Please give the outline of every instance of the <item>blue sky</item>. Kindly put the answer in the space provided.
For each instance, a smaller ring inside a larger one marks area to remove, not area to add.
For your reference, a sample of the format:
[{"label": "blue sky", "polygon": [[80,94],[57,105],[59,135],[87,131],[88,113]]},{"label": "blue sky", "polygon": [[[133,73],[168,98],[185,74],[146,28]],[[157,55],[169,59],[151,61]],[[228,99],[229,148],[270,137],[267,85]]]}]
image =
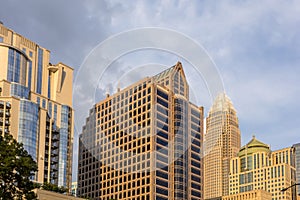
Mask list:
[{"label": "blue sky", "polygon": [[[222,77],[226,92],[233,102],[238,114],[242,136],[242,145],[250,140],[253,134],[262,141],[271,145],[272,149],[284,148],[300,141],[300,117],[298,113],[300,109],[300,7],[299,1],[286,0],[270,1],[253,0],[249,1],[212,1],[120,1],[116,0],[110,1],[99,0],[83,1],[76,0],[62,1],[20,1],[13,0],[2,2],[0,9],[0,19],[8,27],[51,50],[51,63],[61,61],[73,67],[76,74],[88,54],[100,43],[112,35],[135,28],[150,27],[157,27],[170,29],[185,34],[203,46],[217,67]],[[150,50],[141,50],[121,57],[112,64],[111,72],[116,76],[115,70],[119,72],[131,66],[142,66],[148,63],[155,63],[164,66],[171,66],[183,58],[165,52]],[[207,113],[212,102],[203,81],[191,75],[187,77],[191,85],[199,84],[203,87],[191,88],[194,93],[201,94],[197,100],[204,106]],[[146,70],[137,74],[132,73],[128,78],[132,81],[150,72]],[[100,86],[97,99],[103,96],[103,92],[112,86]],[[189,66],[183,59],[184,68],[188,70]],[[88,111],[76,114],[87,116]],[[93,104],[93,97],[89,103]]]}]

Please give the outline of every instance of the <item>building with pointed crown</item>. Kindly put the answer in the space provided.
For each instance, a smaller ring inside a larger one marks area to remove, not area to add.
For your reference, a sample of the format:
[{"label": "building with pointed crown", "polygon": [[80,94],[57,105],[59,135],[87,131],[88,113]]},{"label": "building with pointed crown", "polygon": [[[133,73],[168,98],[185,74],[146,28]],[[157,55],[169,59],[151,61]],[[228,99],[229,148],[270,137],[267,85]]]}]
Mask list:
[{"label": "building with pointed crown", "polygon": [[229,194],[229,181],[230,159],[236,156],[240,148],[241,143],[239,126],[236,111],[231,101],[225,93],[220,93],[216,98],[212,106],[206,119],[206,131],[204,139],[204,199],[208,199],[215,200],[220,199],[224,196]]},{"label": "building with pointed crown", "polygon": [[182,65],[179,63],[153,77],[145,78],[119,91],[96,104],[91,110],[88,118],[80,136],[78,171],[78,195],[95,199],[121,199],[148,200],[189,199],[194,200],[203,198],[203,166],[202,156],[203,130],[203,107],[199,107],[189,102],[189,89]]}]

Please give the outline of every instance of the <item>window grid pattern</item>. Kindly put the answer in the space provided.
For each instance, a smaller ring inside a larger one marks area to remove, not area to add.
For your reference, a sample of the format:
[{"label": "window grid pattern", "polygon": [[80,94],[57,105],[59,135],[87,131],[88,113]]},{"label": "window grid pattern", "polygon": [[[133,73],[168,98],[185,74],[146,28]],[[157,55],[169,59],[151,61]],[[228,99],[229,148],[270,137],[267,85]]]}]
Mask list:
[{"label": "window grid pattern", "polygon": [[10,48],[9,47],[8,60],[8,68],[7,79],[8,81],[18,83],[22,85],[26,86],[27,60],[25,56],[20,52],[14,49]]},{"label": "window grid pattern", "polygon": [[[169,191],[174,190],[174,182],[176,181],[179,190],[182,194],[177,199],[196,199],[202,199],[202,162],[200,158],[202,141],[201,125],[200,121],[203,120],[203,110],[189,103],[187,93],[187,87],[181,66],[175,66],[153,77],[142,80],[122,90],[100,102],[92,109],[80,136],[79,149],[78,176],[78,196],[106,200],[115,199],[144,200],[165,199],[174,198],[174,194]],[[177,168],[174,172],[174,144],[175,126],[182,130],[176,141],[178,145],[178,157]],[[181,110],[178,115],[179,121],[175,125],[174,103],[179,95]],[[182,92],[174,95],[173,76],[178,71],[178,91],[180,91],[180,83],[182,80]],[[178,174],[175,181],[175,172]],[[192,109],[195,114],[190,114]]]},{"label": "window grid pattern", "polygon": [[[245,155],[240,153],[239,157],[233,158],[231,161],[229,181],[229,194],[233,195],[244,192],[249,192],[253,190],[263,190],[268,192],[272,194],[272,199],[293,199],[296,194],[296,190],[291,190],[284,192],[279,191],[283,188],[289,187],[296,179],[295,174],[295,169],[292,162],[289,156],[294,157],[294,150],[291,148],[287,148],[280,150],[272,152],[270,150],[266,145],[265,149],[255,150],[253,148],[249,153]],[[249,168],[245,168],[248,164]]]},{"label": "window grid pattern", "polygon": [[68,176],[67,172],[68,166],[68,158],[67,158],[70,153],[69,144],[71,128],[70,126],[71,124],[71,111],[70,107],[63,105],[62,104],[61,111],[61,118],[59,138],[59,159],[58,161],[59,165],[58,174],[58,186],[62,186],[66,187],[68,185],[67,180]]},{"label": "window grid pattern", "polygon": [[16,97],[21,98],[29,99],[30,90],[25,86],[21,85],[17,83],[12,83],[11,86],[11,95]]},{"label": "window grid pattern", "polygon": [[10,125],[11,109],[11,104],[10,102],[0,101],[0,134],[9,134],[10,132]]},{"label": "window grid pattern", "polygon": [[24,147],[24,149],[28,151],[28,153],[32,156],[35,161],[37,161],[37,140],[39,120],[38,118],[39,114],[38,115],[39,111],[38,105],[32,102],[25,100],[21,100],[20,103],[19,125],[18,140],[19,142],[23,143]]},{"label": "window grid pattern", "polygon": [[156,146],[156,199],[168,199],[169,193],[169,186],[171,187],[170,181],[171,177],[169,177],[169,148],[172,148],[169,145],[169,130],[171,130],[169,126],[170,121],[169,120],[170,115],[169,108],[170,108],[169,101],[169,94],[158,88],[156,92],[157,93],[156,98],[156,103],[157,101],[156,108]]}]

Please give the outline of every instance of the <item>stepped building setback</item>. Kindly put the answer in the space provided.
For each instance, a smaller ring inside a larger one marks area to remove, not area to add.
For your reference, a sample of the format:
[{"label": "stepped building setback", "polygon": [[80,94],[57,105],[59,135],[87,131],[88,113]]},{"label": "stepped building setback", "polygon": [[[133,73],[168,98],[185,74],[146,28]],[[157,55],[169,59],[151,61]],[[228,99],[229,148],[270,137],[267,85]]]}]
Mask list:
[{"label": "stepped building setback", "polygon": [[73,140],[73,121],[74,113],[72,107],[72,91],[73,69],[63,63],[59,63],[55,65],[50,64],[50,51],[42,47],[1,24],[0,25],[0,134],[12,134],[17,141],[23,143],[24,147],[38,164],[38,171],[32,179],[39,183],[49,182],[61,186],[71,188],[71,183],[72,146]]},{"label": "stepped building setback", "polygon": [[83,197],[89,197],[93,199],[168,200],[168,199],[179,200],[185,199],[196,200],[203,198],[203,164],[202,155],[203,149],[202,145],[203,131],[203,107],[199,107],[189,102],[189,87],[181,63],[177,63],[176,65],[152,77],[145,78],[126,88],[118,91],[114,94],[99,102],[91,109],[85,125],[80,136],[78,172],[78,196]]}]

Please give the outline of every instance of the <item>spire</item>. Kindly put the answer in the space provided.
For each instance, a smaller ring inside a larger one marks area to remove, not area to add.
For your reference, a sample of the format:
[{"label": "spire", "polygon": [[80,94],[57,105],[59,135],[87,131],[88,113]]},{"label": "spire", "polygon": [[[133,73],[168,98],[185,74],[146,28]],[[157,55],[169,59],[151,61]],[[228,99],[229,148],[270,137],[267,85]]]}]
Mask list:
[{"label": "spire", "polygon": [[212,107],[210,109],[210,113],[213,109],[213,111],[225,111],[231,109],[233,109],[235,112],[235,109],[232,102],[228,96],[227,96],[225,92],[223,92],[219,94],[216,98],[214,102]]}]

